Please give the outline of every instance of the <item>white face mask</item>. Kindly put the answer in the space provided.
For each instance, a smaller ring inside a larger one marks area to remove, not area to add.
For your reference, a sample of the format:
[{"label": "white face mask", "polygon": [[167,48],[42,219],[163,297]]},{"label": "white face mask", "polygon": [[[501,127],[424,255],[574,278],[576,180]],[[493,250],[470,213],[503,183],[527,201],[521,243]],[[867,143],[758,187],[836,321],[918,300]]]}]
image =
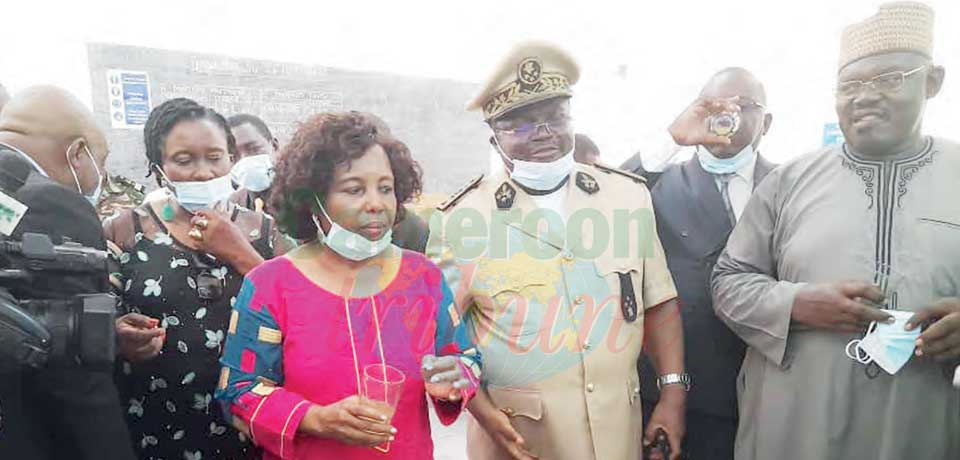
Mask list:
[{"label": "white face mask", "polygon": [[204,208],[208,208],[218,202],[228,199],[234,191],[230,176],[226,175],[202,182],[192,181],[177,182],[169,180],[158,166],[156,170],[164,177],[167,186],[174,195],[181,206],[188,211],[192,213]]},{"label": "white face mask", "polygon": [[102,190],[103,177],[92,154],[85,143],[83,147],[88,157],[93,165],[98,177],[97,182],[97,186],[91,194],[87,194],[83,192],[78,176],[69,158],[69,147],[66,152],[67,162],[73,176],[79,193],[81,194],[95,207],[97,206]]},{"label": "white face mask", "polygon": [[725,158],[717,158],[704,148],[700,148],[697,153],[698,160],[704,170],[709,173],[717,175],[730,174],[737,172],[755,157],[755,152],[751,143],[733,157]]},{"label": "white face mask", "polygon": [[314,197],[321,211],[330,224],[330,229],[325,235],[318,219],[314,214],[313,221],[318,230],[318,235],[326,246],[343,257],[355,261],[362,261],[378,255],[391,246],[392,234],[392,228],[387,230],[379,240],[372,241],[361,235],[345,229],[334,221],[325,210],[318,197]]},{"label": "white face mask", "polygon": [[571,173],[575,165],[574,152],[576,146],[571,146],[570,151],[563,156],[551,162],[535,162],[513,159],[509,158],[499,146],[499,142],[494,135],[496,144],[495,148],[504,161],[513,166],[510,177],[514,181],[530,189],[540,191],[549,191],[558,187]]},{"label": "white face mask", "polygon": [[238,161],[231,170],[231,179],[242,188],[254,192],[261,192],[270,187],[274,174],[273,168],[274,166],[271,155],[267,154],[262,154],[245,157]]},{"label": "white face mask", "polygon": [[913,355],[915,348],[915,343],[921,332],[919,328],[908,331],[903,328],[914,313],[908,311],[886,311],[893,316],[896,322],[890,324],[873,322],[862,339],[856,339],[849,342],[846,348],[847,356],[863,364],[874,362],[889,374],[894,375],[905,365]]}]

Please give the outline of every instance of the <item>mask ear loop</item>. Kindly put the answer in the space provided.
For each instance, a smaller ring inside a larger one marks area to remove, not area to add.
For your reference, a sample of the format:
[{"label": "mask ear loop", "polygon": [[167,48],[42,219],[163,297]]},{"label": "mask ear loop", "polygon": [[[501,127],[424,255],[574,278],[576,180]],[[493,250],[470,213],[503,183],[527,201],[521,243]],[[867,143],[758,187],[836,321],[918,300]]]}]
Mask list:
[{"label": "mask ear loop", "polygon": [[175,187],[172,182],[158,165],[155,164],[150,166],[156,172],[163,182],[163,186],[175,194]]},{"label": "mask ear loop", "polygon": [[[845,348],[845,352],[847,357],[862,364],[868,364],[872,360],[867,353],[860,348],[860,343],[863,341],[859,339],[854,339],[849,342]],[[860,357],[862,353],[863,357]]]},{"label": "mask ear loop", "polygon": [[515,161],[507,155],[500,144],[496,132],[493,133],[494,147],[498,153],[505,162],[511,167],[515,167]]},{"label": "mask ear loop", "polygon": [[[326,212],[324,207],[320,201],[318,196],[314,193],[314,198],[321,212],[331,225],[332,228],[334,222]],[[326,232],[324,232],[320,223],[318,216],[314,213],[311,217],[315,225],[320,233],[327,237]]]},{"label": "mask ear loop", "polygon": [[[873,360],[866,351],[862,350],[860,346],[862,339],[854,339],[849,342],[845,348],[845,352],[848,358],[859,362],[862,364],[868,364]],[[868,336],[876,330],[877,322],[874,321],[870,324],[864,337]],[[854,352],[850,351],[854,349]]]},{"label": "mask ear loop", "polygon": [[70,161],[70,148],[68,147],[65,151],[66,160],[76,184],[79,193],[84,195],[84,192],[79,181],[78,175],[73,165]]},{"label": "mask ear loop", "polygon": [[[85,142],[83,145],[85,152],[93,165],[96,172],[98,176],[98,184],[103,184],[104,176],[98,166],[94,157],[87,144]],[[109,183],[109,176],[107,176],[108,181]]]}]

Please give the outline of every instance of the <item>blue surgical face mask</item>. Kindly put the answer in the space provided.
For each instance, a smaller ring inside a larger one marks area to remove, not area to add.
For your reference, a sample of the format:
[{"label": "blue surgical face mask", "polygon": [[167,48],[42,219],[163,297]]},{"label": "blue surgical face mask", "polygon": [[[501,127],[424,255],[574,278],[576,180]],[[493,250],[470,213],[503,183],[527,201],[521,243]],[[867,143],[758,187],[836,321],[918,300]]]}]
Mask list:
[{"label": "blue surgical face mask", "polygon": [[738,171],[755,158],[755,151],[751,143],[735,155],[729,158],[717,158],[704,148],[698,148],[697,157],[702,167],[706,172],[717,175],[731,174]]},{"label": "blue surgical face mask", "polygon": [[866,335],[861,339],[856,339],[848,343],[846,350],[847,356],[863,364],[874,362],[889,374],[894,375],[905,365],[913,355],[920,332],[919,327],[907,332],[904,328],[909,319],[913,316],[914,312],[898,311],[888,311],[894,318],[894,323],[879,323],[875,322],[871,324]]},{"label": "blue surgical face mask", "polygon": [[509,158],[500,147],[498,141],[494,135],[497,151],[506,163],[513,166],[510,177],[514,181],[530,189],[540,191],[546,191],[555,189],[571,174],[575,165],[574,153],[575,147],[571,147],[570,151],[558,159],[548,162],[534,162]]},{"label": "blue surgical face mask", "polygon": [[204,208],[208,208],[221,201],[227,200],[234,191],[230,176],[226,175],[205,181],[186,181],[178,182],[169,180],[158,166],[156,169],[162,176],[166,182],[166,184],[182,207],[192,213]]},{"label": "blue surgical face mask", "polygon": [[97,174],[97,187],[89,194],[84,193],[80,184],[77,173],[69,159],[69,147],[66,152],[67,158],[67,163],[75,180],[76,185],[79,193],[81,193],[88,202],[95,207],[97,206],[102,190],[103,177],[92,154],[86,144],[82,145]]},{"label": "blue surgical face mask", "polygon": [[261,192],[270,187],[273,179],[273,161],[271,155],[267,154],[262,154],[245,157],[238,161],[231,170],[231,179],[241,188],[254,192]]},{"label": "blue surgical face mask", "polygon": [[392,228],[387,230],[379,240],[372,241],[361,235],[345,229],[334,221],[325,210],[318,197],[314,196],[321,211],[330,224],[330,230],[324,234],[318,218],[314,215],[313,219],[318,232],[318,236],[328,248],[345,258],[355,261],[366,260],[378,255],[391,246],[392,234]]}]

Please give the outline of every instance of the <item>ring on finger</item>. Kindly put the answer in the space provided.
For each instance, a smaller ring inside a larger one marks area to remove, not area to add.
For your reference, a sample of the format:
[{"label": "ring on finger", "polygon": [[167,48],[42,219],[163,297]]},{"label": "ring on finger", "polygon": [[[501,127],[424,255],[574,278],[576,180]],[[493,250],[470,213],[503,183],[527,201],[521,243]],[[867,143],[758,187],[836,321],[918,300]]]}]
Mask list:
[{"label": "ring on finger", "polygon": [[209,220],[207,218],[203,217],[198,217],[200,218],[197,218],[194,225],[201,230],[206,230],[209,224]]},{"label": "ring on finger", "polygon": [[200,228],[194,227],[188,232],[188,236],[196,240],[202,240],[203,238],[203,234]]}]

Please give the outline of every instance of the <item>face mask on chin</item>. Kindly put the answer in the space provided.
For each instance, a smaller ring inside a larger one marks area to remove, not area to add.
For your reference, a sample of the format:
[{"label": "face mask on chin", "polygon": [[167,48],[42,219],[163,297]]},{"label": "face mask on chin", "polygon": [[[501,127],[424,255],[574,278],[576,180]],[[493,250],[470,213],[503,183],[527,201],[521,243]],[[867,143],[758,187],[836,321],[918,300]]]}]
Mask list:
[{"label": "face mask on chin", "polygon": [[513,165],[510,175],[511,179],[527,188],[538,191],[548,191],[556,189],[571,173],[575,165],[574,153],[575,145],[571,146],[570,150],[560,158],[549,162],[536,162],[513,159],[506,155],[501,147],[495,135],[494,137],[495,144],[494,148],[507,165]]},{"label": "face mask on chin", "polygon": [[171,181],[160,168],[156,166],[156,169],[166,183],[166,187],[170,189],[179,204],[187,211],[193,213],[201,209],[208,208],[221,201],[227,200],[234,191],[231,179],[229,174],[205,181]]},{"label": "face mask on chin", "polygon": [[328,214],[317,196],[313,196],[321,212],[330,224],[330,229],[325,234],[317,216],[311,216],[317,229],[319,239],[329,248],[344,258],[355,261],[362,261],[377,256],[392,245],[392,228],[388,229],[377,241],[371,241],[362,235],[349,231],[335,222]]},{"label": "face mask on chin", "polygon": [[704,148],[699,148],[697,152],[697,158],[703,169],[709,173],[717,175],[731,174],[736,172],[753,160],[756,155],[752,144],[747,146],[735,155],[728,158],[720,158],[716,157]]}]

